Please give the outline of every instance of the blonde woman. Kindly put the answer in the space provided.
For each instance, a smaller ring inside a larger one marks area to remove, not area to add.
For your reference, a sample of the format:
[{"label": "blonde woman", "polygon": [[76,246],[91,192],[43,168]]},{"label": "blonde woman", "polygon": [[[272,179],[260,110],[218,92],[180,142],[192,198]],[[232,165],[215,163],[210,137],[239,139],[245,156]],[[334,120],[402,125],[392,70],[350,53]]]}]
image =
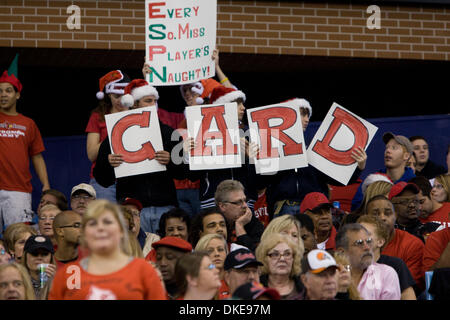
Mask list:
[{"label": "blonde woman", "polygon": [[166,300],[166,294],[157,273],[153,267],[143,259],[132,257],[128,241],[128,231],[125,227],[124,218],[118,205],[112,203],[106,200],[94,200],[89,203],[87,210],[82,220],[81,231],[81,244],[89,249],[89,255],[73,264],[59,270],[56,275],[50,292],[49,299],[54,300]]},{"label": "blonde woman", "polygon": [[228,253],[228,248],[227,243],[225,239],[222,235],[218,234],[207,234],[200,238],[195,248],[195,251],[204,251],[208,253],[209,257],[216,268],[219,272],[219,277],[221,281],[221,286],[219,290],[217,298],[222,299],[229,297],[229,289],[224,279],[224,264],[226,257]]},{"label": "blonde woman", "polygon": [[0,265],[0,300],[35,300],[35,294],[31,282],[30,277],[26,269],[21,265],[17,263],[7,263],[9,264]]},{"label": "blonde woman", "polygon": [[125,226],[128,231],[129,247],[132,256],[139,258],[144,258],[143,252],[137,239],[135,235],[136,233],[136,227],[134,222],[132,210],[127,207],[122,205],[120,207],[122,211],[123,215],[125,219]]},{"label": "blonde woman", "polygon": [[350,262],[348,256],[341,252],[335,250],[334,257],[338,266],[338,293],[335,299],[344,300],[362,300],[357,289],[351,280],[351,267]]},{"label": "blonde woman", "polygon": [[29,237],[33,235],[37,235],[37,231],[30,226],[23,223],[16,223],[8,226],[4,233],[4,239],[7,251],[16,262],[20,262],[23,253],[23,249],[26,241]]},{"label": "blonde woman", "polygon": [[450,202],[450,175],[448,174],[444,174],[436,177],[433,182],[431,194],[432,198],[441,203],[444,202]]},{"label": "blonde woman", "polygon": [[[56,262],[54,256],[54,250],[52,241],[49,237],[42,235],[33,235],[27,239],[24,247],[23,256],[21,260],[21,263],[26,269],[29,274],[35,294],[37,300],[47,300],[49,291],[51,286],[51,283],[56,272]],[[39,266],[41,264],[45,264],[45,282],[41,282],[41,276]]]},{"label": "blonde woman", "polygon": [[256,249],[256,256],[258,261],[262,262],[260,281],[265,287],[270,287],[278,290],[282,300],[297,300],[301,299],[304,293],[304,287],[300,279],[301,265],[300,252],[297,243],[292,240],[289,236],[276,233],[270,234],[272,236],[264,237]]},{"label": "blonde woman", "polygon": [[284,215],[279,217],[272,219],[268,225],[265,229],[261,237],[261,241],[267,237],[271,237],[273,233],[274,234],[283,234],[289,236],[293,241],[297,243],[298,247],[299,254],[298,258],[301,262],[305,250],[303,241],[301,237],[301,228],[300,221],[292,215]]}]

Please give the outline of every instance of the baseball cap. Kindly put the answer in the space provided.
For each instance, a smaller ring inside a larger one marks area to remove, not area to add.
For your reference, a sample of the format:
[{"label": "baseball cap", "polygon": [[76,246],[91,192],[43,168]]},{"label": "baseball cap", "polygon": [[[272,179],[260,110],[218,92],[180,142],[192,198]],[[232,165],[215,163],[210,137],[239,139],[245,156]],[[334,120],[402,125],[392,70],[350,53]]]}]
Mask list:
[{"label": "baseball cap", "polygon": [[95,198],[96,198],[96,191],[90,184],[82,183],[73,187],[71,192],[71,196],[77,191],[81,190],[86,192],[87,193],[91,196]]},{"label": "baseball cap", "polygon": [[383,134],[383,141],[386,145],[391,139],[394,139],[396,142],[405,147],[408,153],[412,154],[413,150],[413,146],[409,139],[407,137],[400,135],[394,135],[393,133],[389,132]]},{"label": "baseball cap", "polygon": [[224,270],[228,270],[233,268],[235,269],[239,269],[244,267],[250,264],[255,264],[260,266],[264,265],[262,263],[257,260],[255,256],[249,249],[242,248],[233,251],[228,254],[225,260],[224,265]]},{"label": "baseball cap", "polygon": [[300,212],[303,213],[307,210],[313,210],[319,207],[319,206],[323,206],[328,205],[329,207],[333,207],[332,206],[328,199],[323,193],[317,192],[311,192],[306,195],[303,200],[300,206]]},{"label": "baseball cap", "polygon": [[276,289],[263,287],[263,285],[255,281],[253,281],[244,284],[238,287],[233,294],[232,297],[237,299],[248,300],[255,300],[263,295],[267,295],[272,300],[280,300],[280,294]]},{"label": "baseball cap", "polygon": [[165,246],[174,248],[183,251],[187,252],[191,252],[192,250],[192,245],[188,242],[178,237],[175,237],[167,236],[158,241],[153,243],[152,246],[155,250],[156,249],[161,246]]},{"label": "baseball cap", "polygon": [[28,252],[29,253],[33,253],[40,249],[43,249],[53,254],[54,252],[54,248],[50,238],[46,236],[40,235],[33,235],[29,237],[25,243],[24,247],[24,251]]},{"label": "baseball cap", "polygon": [[412,191],[416,194],[419,193],[419,188],[413,183],[408,183],[403,181],[395,184],[391,189],[388,196],[389,200],[390,200],[395,197],[402,193],[403,191],[408,190]]},{"label": "baseball cap", "polygon": [[337,268],[337,264],[335,260],[331,254],[324,250],[314,249],[309,252],[306,257],[303,257],[302,262],[302,273],[310,272],[316,274],[318,274],[327,269],[331,267]]},{"label": "baseball cap", "polygon": [[143,206],[139,200],[132,198],[127,197],[121,201],[121,204],[124,205],[132,205],[136,206],[139,211],[141,211],[143,207]]}]

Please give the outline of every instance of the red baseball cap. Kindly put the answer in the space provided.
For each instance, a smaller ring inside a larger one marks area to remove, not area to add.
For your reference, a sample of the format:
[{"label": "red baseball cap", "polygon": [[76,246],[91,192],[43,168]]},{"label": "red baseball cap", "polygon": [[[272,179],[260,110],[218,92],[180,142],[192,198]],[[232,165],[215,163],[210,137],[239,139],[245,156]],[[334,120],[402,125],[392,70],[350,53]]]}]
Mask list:
[{"label": "red baseball cap", "polygon": [[311,192],[306,195],[301,204],[300,209],[300,213],[304,213],[307,210],[311,210],[311,211],[319,207],[319,206],[326,205],[332,206],[328,199],[323,193],[317,192]]},{"label": "red baseball cap", "polygon": [[123,205],[135,205],[140,212],[143,208],[143,206],[139,200],[132,198],[127,197],[120,203]]},{"label": "red baseball cap", "polygon": [[152,246],[155,250],[156,249],[161,246],[165,246],[174,248],[183,251],[187,252],[191,252],[192,250],[192,245],[188,242],[178,237],[175,237],[167,236],[158,241],[153,243]]},{"label": "red baseball cap", "polygon": [[419,188],[413,183],[409,183],[402,181],[403,182],[396,183],[391,189],[388,196],[389,200],[393,199],[392,198],[397,196],[403,192],[403,191],[408,190],[412,191],[416,194],[419,193]]}]

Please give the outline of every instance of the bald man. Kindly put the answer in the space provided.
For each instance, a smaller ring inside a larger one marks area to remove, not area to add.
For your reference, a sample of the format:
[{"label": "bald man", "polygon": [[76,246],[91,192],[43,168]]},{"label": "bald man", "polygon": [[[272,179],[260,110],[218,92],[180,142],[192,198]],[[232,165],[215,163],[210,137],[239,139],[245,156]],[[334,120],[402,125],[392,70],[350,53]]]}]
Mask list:
[{"label": "bald man", "polygon": [[53,222],[54,235],[57,243],[57,249],[55,253],[55,257],[58,267],[77,260],[80,256],[79,243],[80,243],[81,217],[77,212],[70,210],[63,211],[56,216]]}]

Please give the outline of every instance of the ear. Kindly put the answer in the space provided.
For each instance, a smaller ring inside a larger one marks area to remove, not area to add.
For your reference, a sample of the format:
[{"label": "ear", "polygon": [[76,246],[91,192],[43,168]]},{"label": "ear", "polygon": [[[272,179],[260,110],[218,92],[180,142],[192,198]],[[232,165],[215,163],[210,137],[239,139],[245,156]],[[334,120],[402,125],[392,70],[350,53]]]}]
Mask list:
[{"label": "ear", "polygon": [[186,278],[188,285],[195,287],[199,286],[198,285],[198,278],[191,277],[190,275],[187,275]]},{"label": "ear", "polygon": [[376,244],[378,248],[379,248],[381,249],[384,245],[386,241],[383,239],[378,239]]},{"label": "ear", "polygon": [[57,237],[63,238],[64,236],[64,232],[62,228],[55,228],[56,230],[56,234],[59,236]]},{"label": "ear", "polygon": [[219,202],[218,205],[219,208],[222,213],[224,210],[225,204],[223,202]]},{"label": "ear", "polygon": [[16,92],[16,100],[19,100],[20,98],[20,92]]}]

